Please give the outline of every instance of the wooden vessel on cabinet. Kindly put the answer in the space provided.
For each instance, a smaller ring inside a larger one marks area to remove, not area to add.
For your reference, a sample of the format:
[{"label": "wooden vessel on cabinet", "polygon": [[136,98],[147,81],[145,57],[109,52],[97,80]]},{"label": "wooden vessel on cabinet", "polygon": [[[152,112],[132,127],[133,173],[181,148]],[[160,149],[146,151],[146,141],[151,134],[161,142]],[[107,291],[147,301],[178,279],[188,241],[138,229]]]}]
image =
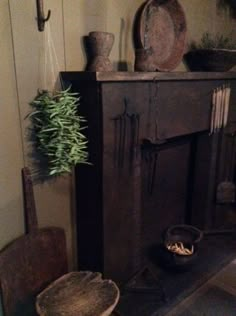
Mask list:
[{"label": "wooden vessel on cabinet", "polygon": [[188,73],[89,72],[62,72],[64,84],[72,86],[73,91],[79,92],[81,99],[79,111],[86,118],[88,127],[86,131],[89,141],[89,149],[91,165],[77,166],[76,173],[78,243],[78,257],[80,269],[99,270],[116,281],[123,282],[128,279],[147,261],[149,248],[161,240],[161,234],[167,226],[189,222],[203,227],[212,225],[212,214],[214,207],[214,184],[219,174],[218,167],[220,143],[218,142],[219,134],[209,137],[209,130],[211,111],[211,99],[213,89],[227,83],[231,84],[231,99],[229,117],[230,124],[236,121],[236,112],[232,105],[236,103],[236,74],[232,72],[222,73]]}]

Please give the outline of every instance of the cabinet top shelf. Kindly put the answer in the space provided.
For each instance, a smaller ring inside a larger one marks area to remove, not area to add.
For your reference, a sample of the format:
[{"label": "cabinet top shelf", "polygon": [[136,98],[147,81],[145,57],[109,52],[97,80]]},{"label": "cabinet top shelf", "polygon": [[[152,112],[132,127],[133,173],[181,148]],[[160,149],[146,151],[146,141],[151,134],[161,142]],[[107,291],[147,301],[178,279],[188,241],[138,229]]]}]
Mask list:
[{"label": "cabinet top shelf", "polygon": [[151,81],[155,80],[159,81],[190,80],[219,80],[236,79],[236,72],[100,72],[78,71],[70,71],[66,72],[61,72],[63,80],[84,80],[104,82],[129,81]]}]

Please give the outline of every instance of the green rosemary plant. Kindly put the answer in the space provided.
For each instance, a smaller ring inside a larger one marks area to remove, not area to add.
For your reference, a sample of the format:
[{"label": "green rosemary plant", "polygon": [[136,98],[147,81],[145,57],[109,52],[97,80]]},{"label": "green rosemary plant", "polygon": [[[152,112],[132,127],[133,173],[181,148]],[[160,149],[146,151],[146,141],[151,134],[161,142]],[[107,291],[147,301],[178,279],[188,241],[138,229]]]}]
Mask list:
[{"label": "green rosemary plant", "polygon": [[67,172],[71,172],[73,166],[80,163],[87,163],[88,159],[87,144],[87,140],[83,132],[85,119],[78,114],[79,101],[80,99],[77,93],[71,93],[70,88],[66,90],[57,92],[55,94],[47,91],[40,91],[34,100],[30,104],[33,108],[33,112],[31,112],[29,116],[31,119],[35,136],[35,146],[39,153],[46,157],[50,176],[60,175]]}]

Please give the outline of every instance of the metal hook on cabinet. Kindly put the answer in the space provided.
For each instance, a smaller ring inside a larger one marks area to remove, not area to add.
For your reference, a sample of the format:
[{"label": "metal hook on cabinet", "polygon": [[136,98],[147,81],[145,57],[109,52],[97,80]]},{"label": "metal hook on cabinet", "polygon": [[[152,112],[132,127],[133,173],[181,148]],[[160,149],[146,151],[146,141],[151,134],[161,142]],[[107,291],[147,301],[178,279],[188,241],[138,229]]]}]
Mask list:
[{"label": "metal hook on cabinet", "polygon": [[48,10],[47,16],[45,18],[43,7],[43,0],[36,0],[37,10],[37,17],[38,29],[40,32],[44,31],[44,26],[46,21],[47,22],[50,18],[51,14],[51,10]]}]

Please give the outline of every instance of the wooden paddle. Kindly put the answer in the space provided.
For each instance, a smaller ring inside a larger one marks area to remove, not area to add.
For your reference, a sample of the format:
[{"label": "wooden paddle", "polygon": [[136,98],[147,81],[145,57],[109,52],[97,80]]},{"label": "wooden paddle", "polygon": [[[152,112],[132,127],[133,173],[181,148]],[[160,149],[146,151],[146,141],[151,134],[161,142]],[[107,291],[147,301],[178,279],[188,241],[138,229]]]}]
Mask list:
[{"label": "wooden paddle", "polygon": [[0,254],[0,278],[4,316],[33,316],[37,315],[35,308],[35,299],[36,295],[52,282],[64,274],[68,272],[67,262],[65,234],[63,229],[54,227],[38,229],[32,182],[29,169],[24,167],[22,171],[23,181],[27,234],[14,241],[3,250]]}]

